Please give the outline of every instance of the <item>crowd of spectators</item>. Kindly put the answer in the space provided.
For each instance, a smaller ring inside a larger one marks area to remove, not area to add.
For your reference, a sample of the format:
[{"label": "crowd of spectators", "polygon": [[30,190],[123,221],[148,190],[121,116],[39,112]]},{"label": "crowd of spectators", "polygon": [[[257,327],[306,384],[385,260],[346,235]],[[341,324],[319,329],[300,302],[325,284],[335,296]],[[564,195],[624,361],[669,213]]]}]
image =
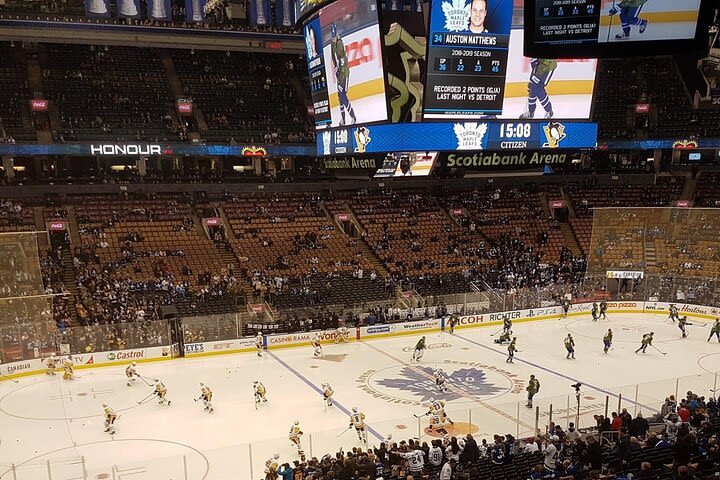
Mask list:
[{"label": "crowd of spectators", "polygon": [[720,447],[717,436],[720,420],[718,406],[714,398],[706,399],[689,391],[679,405],[673,396],[668,397],[655,415],[646,419],[640,412],[635,418],[624,408],[620,413],[613,412],[611,420],[596,414],[597,427],[579,431],[571,421],[566,428],[551,422],[545,432],[534,437],[517,439],[512,435],[494,435],[492,440],[475,438],[472,434],[453,436],[446,431],[432,432],[430,439],[410,439],[397,442],[390,437],[374,443],[371,448],[354,448],[346,452],[341,449],[334,455],[295,460],[291,463],[278,462],[279,468],[276,472],[272,464],[278,460],[272,457],[266,464],[265,479],[336,480],[354,479],[361,480],[387,479],[417,480],[428,479],[451,480],[462,479],[475,480],[546,479],[569,480],[601,479],[606,480],[710,480],[720,475]]}]

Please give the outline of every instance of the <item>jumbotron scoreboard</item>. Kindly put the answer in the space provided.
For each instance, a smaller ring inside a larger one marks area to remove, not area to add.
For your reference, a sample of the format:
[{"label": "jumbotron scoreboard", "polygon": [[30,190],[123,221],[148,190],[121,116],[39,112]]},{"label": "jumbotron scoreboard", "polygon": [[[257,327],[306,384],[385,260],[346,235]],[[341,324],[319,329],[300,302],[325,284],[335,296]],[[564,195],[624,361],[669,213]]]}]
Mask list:
[{"label": "jumbotron scoreboard", "polygon": [[432,0],[428,44],[428,69],[425,91],[424,118],[431,119],[464,118],[480,118],[484,116],[502,114],[513,8],[512,0],[487,1],[483,0],[473,0],[468,4],[463,0]]}]

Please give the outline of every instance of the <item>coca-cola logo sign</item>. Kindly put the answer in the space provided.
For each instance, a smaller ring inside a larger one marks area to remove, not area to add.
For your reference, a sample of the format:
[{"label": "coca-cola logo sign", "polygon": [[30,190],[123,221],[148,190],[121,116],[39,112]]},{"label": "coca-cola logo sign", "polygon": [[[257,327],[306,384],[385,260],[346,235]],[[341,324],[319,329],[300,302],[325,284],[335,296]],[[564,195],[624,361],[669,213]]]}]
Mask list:
[{"label": "coca-cola logo sign", "polygon": [[338,214],[338,220],[341,221],[347,221],[349,219],[349,215],[347,214]]},{"label": "coca-cola logo sign", "polygon": [[49,229],[53,231],[62,231],[66,230],[66,226],[64,221],[51,221],[49,225]]},{"label": "coca-cola logo sign", "polygon": [[30,99],[31,110],[34,111],[47,111],[48,109],[48,101],[43,99],[32,99],[31,101]]},{"label": "coca-cola logo sign", "polygon": [[555,209],[564,208],[565,206],[565,202],[562,200],[552,200],[550,206],[551,204],[551,208]]},{"label": "coca-cola logo sign", "polygon": [[213,217],[211,218],[207,218],[205,221],[207,226],[217,226],[221,225],[221,221],[220,218]]}]

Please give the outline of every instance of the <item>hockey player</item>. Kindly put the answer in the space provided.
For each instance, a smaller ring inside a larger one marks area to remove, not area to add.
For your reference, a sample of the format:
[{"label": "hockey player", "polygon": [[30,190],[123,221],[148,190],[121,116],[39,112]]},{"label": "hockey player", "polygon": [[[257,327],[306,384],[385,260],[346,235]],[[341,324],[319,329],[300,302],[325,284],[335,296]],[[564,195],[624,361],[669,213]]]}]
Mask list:
[{"label": "hockey player", "polygon": [[336,345],[338,343],[347,343],[349,340],[349,334],[348,329],[344,326],[340,326],[337,331],[335,341]]},{"label": "hockey player", "polygon": [[348,96],[348,92],[350,69],[344,44],[338,32],[337,25],[333,23],[331,26],[331,36],[330,47],[332,64],[336,79],[341,118],[340,122],[340,126],[345,126],[346,110],[350,115],[352,120],[351,123],[355,124],[357,120],[356,116]]},{"label": "hockey player", "polygon": [[419,341],[418,341],[416,345],[412,356],[411,361],[420,361],[424,353],[426,346],[425,339],[427,338],[423,335]]},{"label": "hockey player", "polygon": [[159,379],[155,379],[155,388],[154,392],[159,399],[158,403],[167,405],[167,406],[171,405],[171,401],[166,398],[167,393],[167,389],[165,385]]},{"label": "hockey player", "polygon": [[311,344],[313,348],[313,353],[314,357],[317,357],[322,356],[322,347],[320,341],[320,335],[316,332],[311,339]]},{"label": "hockey player", "polygon": [[209,414],[214,412],[212,405],[212,399],[213,393],[209,387],[203,383],[200,383],[201,389],[201,396],[195,401],[202,399],[203,403],[205,406],[204,410],[208,411]]},{"label": "hockey player", "polygon": [[531,71],[528,86],[528,98],[527,111],[520,116],[521,119],[530,119],[534,118],[538,101],[545,111],[545,118],[549,119],[554,116],[552,105],[546,89],[551,80],[552,76],[558,65],[557,60],[547,59],[534,59],[530,61]]},{"label": "hockey player", "polygon": [[74,364],[72,356],[69,354],[63,364],[63,371],[64,369],[63,379],[67,380],[71,380],[75,378],[74,373]]},{"label": "hockey player", "polygon": [[677,320],[679,320],[679,316],[677,307],[673,304],[671,304],[669,308],[669,317],[668,319],[673,321],[674,322]]},{"label": "hockey player", "polygon": [[359,412],[357,408],[353,406],[352,411],[350,418],[350,423],[349,428],[354,427],[359,438],[363,443],[367,443],[367,435],[365,426],[364,422],[365,416],[363,413]]},{"label": "hockey player", "polygon": [[612,345],[613,335],[612,329],[608,329],[607,333],[604,335],[603,340],[604,347],[603,350],[605,354],[607,354]]},{"label": "hockey player", "polygon": [[51,375],[56,375],[55,370],[57,367],[58,361],[55,355],[55,353],[51,353],[50,357],[47,359],[46,364],[46,374]]},{"label": "hockey player", "polygon": [[506,360],[506,363],[513,363],[514,355],[517,350],[516,345],[516,343],[517,337],[513,337],[512,340],[508,346],[508,356]]},{"label": "hockey player", "polygon": [[126,367],[125,372],[127,379],[127,386],[132,386],[132,384],[136,381],[135,377],[139,376],[136,370],[136,363],[134,360],[131,364]]},{"label": "hockey player", "polygon": [[564,318],[567,318],[568,314],[571,304],[570,300],[566,298],[562,303],[563,315]]},{"label": "hockey player", "polygon": [[301,455],[303,452],[301,445],[301,437],[303,434],[299,424],[299,420],[295,420],[293,425],[291,426],[288,437],[291,442],[291,444],[297,448],[298,455]]},{"label": "hockey player", "polygon": [[255,339],[255,344],[257,351],[257,355],[258,357],[262,357],[263,344],[263,337],[262,332],[258,332]]},{"label": "hockey player", "polygon": [[114,423],[118,416],[111,407],[110,407],[104,402],[103,407],[105,418],[105,432],[110,433],[111,435],[115,433]]},{"label": "hockey player", "polygon": [[263,383],[258,381],[254,381],[253,386],[254,398],[256,407],[257,409],[258,404],[267,402],[266,393],[266,389],[263,384]]},{"label": "hockey player", "polygon": [[711,329],[711,332],[708,338],[707,342],[709,342],[711,338],[712,338],[714,334],[718,339],[719,343],[720,341],[720,318],[716,318],[713,325]]},{"label": "hockey player", "polygon": [[687,338],[686,325],[692,325],[687,322],[687,316],[682,316],[684,317],[679,318],[678,325],[682,333],[682,338]]},{"label": "hockey player", "polygon": [[605,320],[607,320],[606,314],[607,308],[607,302],[604,300],[603,299],[600,303],[600,316]]},{"label": "hockey player", "polygon": [[642,351],[642,353],[646,353],[646,350],[648,346],[652,345],[653,338],[654,334],[654,332],[650,332],[649,334],[644,334],[641,342],[641,346],[634,353],[638,353]]},{"label": "hockey player", "polygon": [[450,315],[449,322],[449,333],[454,333],[454,329],[457,324],[459,320],[459,316],[455,313],[454,313]]},{"label": "hockey player", "polygon": [[621,0],[617,5],[613,4],[608,14],[612,17],[617,14],[619,10],[622,32],[613,37],[617,40],[625,40],[630,38],[631,27],[637,26],[640,34],[644,33],[648,24],[648,20],[638,18],[643,6],[648,0]]},{"label": "hockey player", "polygon": [[274,480],[278,478],[278,474],[279,462],[280,455],[276,453],[269,459],[265,463],[265,468],[264,472],[266,475],[265,479],[270,479]]},{"label": "hockey player", "polygon": [[334,391],[331,386],[328,382],[326,382],[322,384],[323,396],[325,403],[326,406],[333,406],[332,400],[332,396],[334,393]]},{"label": "hockey player", "polygon": [[507,317],[503,318],[503,332],[507,332],[511,330],[512,324],[512,320],[511,320],[508,315]]},{"label": "hockey player", "polygon": [[571,335],[572,334],[568,334],[566,338],[564,340],[564,344],[567,351],[567,356],[565,358],[570,359],[570,358],[575,359],[575,354],[574,347],[575,345],[574,340]]},{"label": "hockey player", "polygon": [[433,398],[429,398],[430,405],[429,410],[427,414],[435,415],[438,416],[441,424],[449,423],[454,426],[454,423],[447,415],[445,411],[445,402],[442,400],[436,400]]},{"label": "hockey player", "polygon": [[598,306],[597,302],[593,302],[592,308],[592,312],[591,313],[593,322],[596,322],[598,319]]},{"label": "hockey player", "polygon": [[439,369],[438,369],[433,372],[433,375],[435,379],[436,386],[440,392],[447,392],[447,388],[445,384],[445,378],[443,372]]},{"label": "hockey player", "polygon": [[501,344],[501,345],[507,342],[510,342],[512,338],[512,331],[510,330],[511,331],[503,332],[500,336],[500,337],[494,340],[494,343]]},{"label": "hockey player", "polygon": [[536,379],[534,374],[531,374],[526,391],[528,392],[527,401],[526,407],[531,408],[533,406],[532,402],[534,395],[538,393],[540,388],[540,382]]}]

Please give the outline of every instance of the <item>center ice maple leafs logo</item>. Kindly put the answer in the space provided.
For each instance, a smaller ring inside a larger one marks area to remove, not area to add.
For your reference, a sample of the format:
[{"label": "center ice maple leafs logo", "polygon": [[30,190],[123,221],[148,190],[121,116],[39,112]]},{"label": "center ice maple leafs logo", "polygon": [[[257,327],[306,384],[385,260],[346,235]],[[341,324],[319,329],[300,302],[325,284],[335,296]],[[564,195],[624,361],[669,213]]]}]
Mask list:
[{"label": "center ice maple leafs logo", "polygon": [[[470,396],[492,396],[500,392],[504,389],[489,382],[484,371],[474,368],[463,368],[446,375],[446,383],[449,390],[441,395],[445,401],[451,401]],[[400,378],[387,378],[379,381],[378,384],[384,387],[412,393],[420,398],[420,401],[425,402],[439,394],[432,375],[433,369],[426,367],[413,367],[404,367],[400,373]]]},{"label": "center ice maple leafs logo", "polygon": [[452,0],[448,2],[443,2],[441,7],[445,17],[445,30],[452,32],[459,32],[467,30],[470,16],[471,4],[466,4],[464,0]]}]

